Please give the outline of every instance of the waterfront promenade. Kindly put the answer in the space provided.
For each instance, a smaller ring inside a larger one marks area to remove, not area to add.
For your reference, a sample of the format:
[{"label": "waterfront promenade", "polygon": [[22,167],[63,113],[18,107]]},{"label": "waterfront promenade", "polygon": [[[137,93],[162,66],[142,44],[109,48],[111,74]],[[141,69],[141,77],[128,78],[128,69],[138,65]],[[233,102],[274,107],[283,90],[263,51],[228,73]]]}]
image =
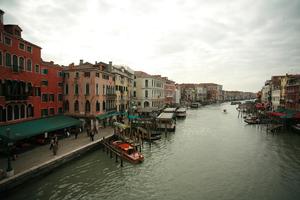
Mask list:
[{"label": "waterfront promenade", "polygon": [[[14,161],[12,161],[12,166],[14,170],[15,175],[11,177],[0,180],[0,185],[9,180],[16,178],[20,175],[37,169],[37,168],[45,166],[56,162],[56,160],[60,160],[67,156],[71,154],[75,154],[86,147],[88,148],[92,145],[98,144],[103,137],[107,137],[113,135],[113,130],[111,127],[101,128],[95,136],[93,143],[87,135],[85,131],[80,133],[76,140],[74,135],[70,135],[69,137],[65,138],[59,140],[59,146],[58,150],[57,155],[54,156],[52,151],[49,148],[49,144],[37,147],[33,149],[18,155],[18,158]],[[0,158],[0,169],[6,170],[7,165],[7,158]]]}]

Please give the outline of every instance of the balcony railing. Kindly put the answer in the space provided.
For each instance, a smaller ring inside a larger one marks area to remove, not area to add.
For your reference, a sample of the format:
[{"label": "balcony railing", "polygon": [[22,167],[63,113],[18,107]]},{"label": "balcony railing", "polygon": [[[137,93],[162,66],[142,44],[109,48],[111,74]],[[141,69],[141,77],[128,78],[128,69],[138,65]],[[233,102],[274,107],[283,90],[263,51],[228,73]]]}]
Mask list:
[{"label": "balcony railing", "polygon": [[27,100],[28,99],[28,95],[6,95],[5,98],[6,101],[17,100]]}]

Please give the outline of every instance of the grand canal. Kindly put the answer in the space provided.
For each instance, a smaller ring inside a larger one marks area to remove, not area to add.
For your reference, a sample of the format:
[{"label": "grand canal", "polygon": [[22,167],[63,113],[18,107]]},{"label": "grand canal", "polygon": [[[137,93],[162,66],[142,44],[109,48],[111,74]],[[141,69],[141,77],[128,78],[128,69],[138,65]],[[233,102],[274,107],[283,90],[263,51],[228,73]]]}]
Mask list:
[{"label": "grand canal", "polygon": [[[145,157],[144,163],[137,165],[132,165],[128,163],[122,168],[111,158],[100,150],[95,151],[54,171],[50,174],[38,180],[32,181],[19,188],[6,198],[11,199],[119,199],[173,199],[183,200],[214,199],[300,199],[300,135],[294,134],[288,132],[275,135],[267,133],[258,126],[247,125],[239,118],[234,105],[225,104],[206,106],[196,110],[188,110],[188,117],[184,120],[178,120],[176,133],[165,136],[158,142],[153,143],[151,147],[146,143],[142,151]],[[229,111],[226,115],[222,111],[225,107]]]}]

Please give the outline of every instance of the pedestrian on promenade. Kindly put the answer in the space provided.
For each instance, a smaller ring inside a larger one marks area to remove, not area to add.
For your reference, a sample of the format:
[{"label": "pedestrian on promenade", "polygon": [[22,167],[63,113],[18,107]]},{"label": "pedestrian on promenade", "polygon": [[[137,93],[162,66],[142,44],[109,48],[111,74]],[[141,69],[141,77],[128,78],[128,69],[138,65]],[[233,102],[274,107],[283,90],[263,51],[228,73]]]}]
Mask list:
[{"label": "pedestrian on promenade", "polygon": [[79,131],[80,131],[80,128],[78,126],[74,131],[75,139],[77,139]]},{"label": "pedestrian on promenade", "polygon": [[90,137],[91,141],[94,141],[94,137],[95,133],[94,130],[90,132]]},{"label": "pedestrian on promenade", "polygon": [[54,138],[54,143],[57,143],[58,146],[58,137],[55,133]]},{"label": "pedestrian on promenade", "polygon": [[89,126],[87,126],[86,133],[87,131],[87,136],[90,137],[90,134],[91,130]]},{"label": "pedestrian on promenade", "polygon": [[55,141],[54,142],[54,137],[52,137],[50,141],[50,148],[48,149],[52,150],[53,146]]},{"label": "pedestrian on promenade", "polygon": [[53,145],[52,151],[53,149],[53,155],[56,155],[58,150],[58,143],[55,142]]}]

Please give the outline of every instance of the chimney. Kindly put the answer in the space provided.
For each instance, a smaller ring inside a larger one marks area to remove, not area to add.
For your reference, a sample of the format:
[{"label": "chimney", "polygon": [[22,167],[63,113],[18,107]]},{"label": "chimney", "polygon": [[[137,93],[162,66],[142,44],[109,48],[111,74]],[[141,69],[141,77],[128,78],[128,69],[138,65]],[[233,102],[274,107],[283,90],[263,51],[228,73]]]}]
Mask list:
[{"label": "chimney", "polygon": [[83,65],[83,59],[80,59],[80,61],[79,65]]},{"label": "chimney", "polygon": [[3,16],[5,12],[4,11],[0,9],[0,24],[2,24],[2,26],[4,22],[3,21]]}]

